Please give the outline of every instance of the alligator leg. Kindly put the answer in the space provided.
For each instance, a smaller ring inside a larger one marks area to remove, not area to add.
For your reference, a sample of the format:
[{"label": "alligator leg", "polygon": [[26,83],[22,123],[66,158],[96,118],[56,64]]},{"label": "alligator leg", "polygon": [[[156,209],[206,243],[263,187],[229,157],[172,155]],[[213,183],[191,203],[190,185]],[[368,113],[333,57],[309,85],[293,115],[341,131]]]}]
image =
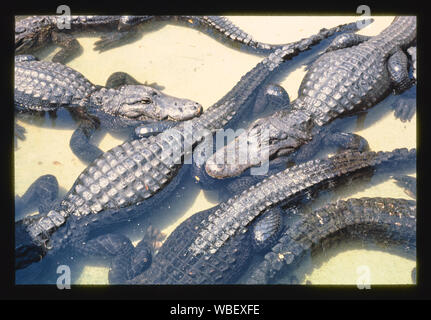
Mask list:
[{"label": "alligator leg", "polygon": [[338,147],[340,152],[347,150],[356,150],[360,152],[369,151],[369,145],[366,139],[358,135],[353,133],[337,132],[332,132],[324,137],[324,142],[325,146],[330,147],[330,146],[334,147]]},{"label": "alligator leg", "polygon": [[22,197],[16,196],[15,199],[15,216],[17,220],[22,218],[23,216],[37,208],[39,209],[39,213],[43,213],[48,211],[52,206],[58,196],[58,188],[59,190],[58,182],[55,176],[47,174],[40,177],[34,182],[30,186]]},{"label": "alligator leg", "polygon": [[269,112],[274,112],[281,109],[287,109],[290,105],[290,100],[288,94],[282,86],[274,84],[269,84],[260,89],[256,97],[255,102],[252,113],[253,118],[261,117]]},{"label": "alligator leg", "polygon": [[324,132],[315,135],[311,141],[304,145],[295,153],[293,158],[295,163],[307,161],[317,154],[321,150],[324,148],[335,147],[340,151],[351,149],[349,150],[365,151],[369,149],[368,142],[362,137],[356,134],[351,133],[337,132],[339,131],[332,132],[331,129],[333,126],[330,127],[326,128],[325,127]]},{"label": "alligator leg", "polygon": [[52,61],[64,64],[68,62],[82,53],[83,48],[75,38],[71,35],[66,33],[60,32],[52,32],[52,41],[56,44],[62,48],[58,53],[56,53],[52,59]]},{"label": "alligator leg", "polygon": [[121,45],[122,42],[131,38],[135,35],[136,35],[138,28],[135,27],[128,30],[114,32],[101,36],[100,40],[96,41],[94,45],[94,50],[99,51],[99,54],[103,52]]},{"label": "alligator leg", "polygon": [[[390,57],[388,63],[391,79],[393,80],[395,88],[393,93],[401,93],[407,89],[416,82],[416,47],[412,47],[407,50],[412,59],[412,78],[410,78],[408,70],[408,60],[406,55],[400,50]],[[411,119],[415,113],[416,109],[416,90],[408,90],[398,99],[396,101],[393,106],[395,117],[404,122]]]},{"label": "alligator leg", "polygon": [[102,150],[90,143],[90,139],[92,135],[98,127],[95,121],[88,119],[81,120],[79,125],[72,135],[70,142],[70,146],[73,152],[80,160],[84,162],[89,163],[93,162],[96,158],[103,154]]},{"label": "alligator leg", "polygon": [[283,229],[283,214],[282,210],[279,206],[270,209],[263,213],[253,225],[253,237],[252,235],[254,249],[255,248],[260,251],[264,250],[268,248],[274,244]]},{"label": "alligator leg", "polygon": [[414,81],[409,77],[408,66],[408,59],[406,55],[402,50],[398,50],[388,58],[388,71],[393,84],[394,90],[394,94],[399,94],[404,91],[411,87]]}]

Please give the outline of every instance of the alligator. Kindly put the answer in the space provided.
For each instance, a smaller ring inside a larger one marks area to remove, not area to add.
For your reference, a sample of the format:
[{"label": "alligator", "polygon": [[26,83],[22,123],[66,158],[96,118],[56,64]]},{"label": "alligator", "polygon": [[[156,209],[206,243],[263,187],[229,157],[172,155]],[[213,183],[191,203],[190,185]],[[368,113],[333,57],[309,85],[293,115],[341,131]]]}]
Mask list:
[{"label": "alligator", "polygon": [[361,24],[352,23],[329,29],[323,29],[317,34],[286,46],[271,54],[245,75],[241,79],[233,89],[198,117],[183,122],[157,135],[128,141],[105,152],[95,160],[82,172],[66,195],[48,212],[41,212],[37,215],[27,217],[15,223],[15,265],[18,270],[40,260],[49,253],[51,257],[67,245],[80,247],[88,238],[91,230],[100,230],[104,226],[131,220],[145,213],[150,212],[174,190],[189,167],[181,165],[191,157],[194,147],[206,138],[210,138],[215,131],[238,120],[250,99],[255,96],[257,90],[283,63],[326,38],[337,33],[356,30]]},{"label": "alligator", "polygon": [[369,152],[347,151],[325,159],[316,159],[290,168],[271,176],[228,200],[212,208],[195,214],[178,226],[168,237],[152,260],[150,267],[124,283],[131,284],[227,284],[236,282],[252,257],[258,252],[273,244],[282,230],[283,224],[280,208],[289,207],[303,203],[310,193],[316,194],[326,189],[331,189],[344,183],[359,178],[365,174],[381,174],[393,170],[398,170],[402,166],[411,166],[416,160],[416,150],[396,149],[391,152]]},{"label": "alligator", "polygon": [[[140,28],[150,21],[170,21],[199,29],[235,48],[244,48],[248,51],[258,54],[268,54],[279,48],[283,47],[283,45],[266,44],[255,40],[248,34],[236,26],[225,17],[213,16],[71,16],[67,21],[64,16],[32,16],[16,22],[15,27],[15,50],[17,54],[32,53],[52,42],[63,48],[53,57],[52,61],[66,63],[81,53],[82,48],[77,40],[73,37],[72,33],[85,31],[110,32],[95,43],[95,50],[101,52],[118,46],[126,40],[130,41]],[[70,22],[70,29],[65,28],[66,22]]]},{"label": "alligator", "polygon": [[[310,213],[301,212],[296,216],[297,220],[290,222],[276,243],[257,266],[252,267],[250,271],[244,277],[243,284],[266,284],[273,283],[275,279],[292,272],[306,256],[311,255],[326,249],[341,241],[352,240],[362,240],[367,242],[373,240],[386,245],[391,244],[402,248],[403,252],[414,259],[416,251],[416,201],[403,199],[383,198],[366,198],[342,200],[328,204]],[[413,270],[412,277],[415,283],[415,270]],[[290,284],[291,280],[287,277],[287,284]]]},{"label": "alligator", "polygon": [[15,88],[14,92],[15,110],[19,112],[53,112],[63,107],[67,108],[79,122],[79,126],[72,135],[70,145],[74,153],[85,162],[91,162],[103,153],[100,149],[90,143],[91,136],[100,125],[104,128],[113,131],[136,127],[140,125],[163,121],[183,121],[194,117],[200,114],[203,106],[193,101],[169,96],[152,87],[138,84],[130,84],[137,81],[132,78],[121,78],[121,74],[114,73],[107,81],[107,87],[97,86],[93,84],[77,71],[60,63],[41,61],[30,55],[17,55],[15,59]]},{"label": "alligator", "polygon": [[[371,37],[350,33],[338,36],[323,54],[312,63],[301,83],[298,96],[291,104],[268,117],[259,119],[250,125],[247,130],[226,146],[220,149],[206,161],[205,168],[208,175],[214,178],[220,179],[239,175],[243,171],[280,155],[288,155],[320,133],[323,126],[335,119],[356,113],[372,107],[389,95],[393,90],[395,94],[402,92],[414,84],[408,73],[408,59],[404,52],[416,39],[416,16],[396,17],[392,23],[378,35]],[[245,141],[257,141],[246,148],[238,147]],[[399,114],[408,116],[410,112],[403,111]],[[400,107],[413,107],[415,103]],[[246,159],[239,164],[238,159]],[[226,161],[228,155],[232,160]]]}]

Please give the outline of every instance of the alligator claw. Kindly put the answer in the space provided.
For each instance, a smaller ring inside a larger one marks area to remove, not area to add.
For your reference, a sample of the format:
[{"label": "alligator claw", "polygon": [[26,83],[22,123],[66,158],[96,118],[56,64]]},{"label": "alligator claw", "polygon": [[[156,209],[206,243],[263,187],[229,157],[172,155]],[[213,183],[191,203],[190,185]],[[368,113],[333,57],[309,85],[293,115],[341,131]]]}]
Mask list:
[{"label": "alligator claw", "polygon": [[416,99],[414,98],[401,98],[403,99],[398,99],[393,105],[395,117],[399,119],[403,122],[410,121],[415,113],[416,111]]},{"label": "alligator claw", "polygon": [[99,51],[99,53],[101,53],[108,50],[113,48],[119,46],[121,42],[121,40],[128,38],[130,32],[115,32],[117,33],[113,33],[106,35],[101,36],[100,40],[96,41],[94,45],[94,50]]},{"label": "alligator claw", "polygon": [[15,128],[14,133],[15,137],[21,140],[25,140],[26,139],[25,135],[26,131],[26,129],[20,125],[16,124],[15,123]]}]

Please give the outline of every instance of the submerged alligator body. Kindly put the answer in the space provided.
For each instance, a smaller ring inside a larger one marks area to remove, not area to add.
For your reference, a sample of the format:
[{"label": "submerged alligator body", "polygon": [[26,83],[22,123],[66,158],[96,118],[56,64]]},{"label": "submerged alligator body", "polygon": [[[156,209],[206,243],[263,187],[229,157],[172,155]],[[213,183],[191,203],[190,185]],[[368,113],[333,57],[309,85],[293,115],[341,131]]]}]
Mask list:
[{"label": "submerged alligator body", "polygon": [[[416,17],[404,16],[395,18],[391,25],[374,37],[361,36],[353,33],[341,35],[335,39],[327,51],[312,64],[302,81],[297,99],[293,101],[290,107],[278,111],[268,117],[259,119],[250,125],[248,129],[228,145],[218,151],[206,161],[205,169],[209,176],[219,179],[238,175],[246,169],[260,164],[277,156],[290,154],[319,134],[323,126],[337,118],[370,108],[389,95],[391,91],[402,92],[412,84],[408,71],[408,61],[404,51],[416,40]],[[258,141],[247,148],[240,147],[242,141]],[[237,159],[247,159],[240,164]],[[228,163],[227,158],[236,160]],[[234,154],[229,154],[232,149]]]},{"label": "submerged alligator body", "polygon": [[[128,39],[137,32],[140,26],[153,20],[171,21],[198,28],[214,36],[220,35],[222,41],[231,43],[235,46],[239,45],[251,51],[261,54],[266,54],[284,46],[263,43],[256,41],[248,34],[236,26],[225,17],[211,16],[71,16],[68,22],[63,16],[32,16],[16,22],[15,29],[15,49],[17,54],[32,53],[52,42],[61,46],[62,50],[53,57],[53,61],[65,63],[81,52],[81,47],[77,40],[72,37],[71,32],[95,31],[110,32],[112,34],[104,35],[95,45],[95,50],[103,51],[119,45],[121,40]],[[65,28],[67,22],[70,23],[70,29]]]},{"label": "submerged alligator body", "polygon": [[295,266],[299,265],[303,257],[323,250],[340,241],[353,240],[375,241],[379,243],[390,244],[402,247],[402,251],[414,258],[416,250],[416,201],[403,199],[381,198],[362,198],[358,199],[350,199],[346,201],[341,200],[328,204],[321,208],[310,213],[300,213],[295,221],[291,222],[276,243],[264,257],[263,261],[251,269],[244,280],[244,284],[266,284],[271,283],[282,275],[293,271]]},{"label": "submerged alligator body", "polygon": [[415,150],[397,149],[392,152],[364,152],[348,151],[326,159],[313,160],[285,170],[269,177],[239,194],[211,209],[197,213],[184,222],[172,232],[153,259],[151,266],[141,274],[126,282],[130,284],[220,284],[235,283],[242,273],[247,263],[256,252],[266,247],[276,239],[283,226],[282,218],[277,211],[280,206],[291,206],[305,200],[309,194],[340,185],[347,180],[364,175],[364,171],[387,170],[396,170],[402,165],[412,165],[416,160]]},{"label": "submerged alligator body", "polygon": [[[161,121],[181,121],[190,119],[200,114],[203,106],[193,101],[169,96],[151,87],[143,85],[122,85],[114,88],[102,87],[94,85],[79,72],[59,63],[44,61],[38,61],[35,57],[28,55],[20,55],[15,57],[15,84],[14,97],[15,111],[20,112],[27,112],[54,111],[65,106],[80,121],[80,125],[73,135],[71,141],[71,148],[79,158],[87,162],[91,162],[98,156],[102,154],[101,150],[90,144],[89,140],[93,132],[100,126],[113,131]],[[115,77],[110,77],[114,81]]]},{"label": "submerged alligator body", "polygon": [[191,157],[194,147],[204,139],[212,136],[215,131],[238,120],[250,99],[255,96],[257,90],[284,61],[293,57],[335,33],[356,30],[359,24],[351,23],[322,31],[318,34],[291,44],[271,54],[243,77],[232,90],[200,116],[183,122],[155,136],[128,141],[102,154],[81,173],[72,187],[56,207],[47,213],[41,213],[16,222],[16,268],[22,268],[40,259],[48,253],[53,254],[67,245],[82,246],[82,242],[87,240],[90,230],[97,230],[101,227],[133,219],[147,212],[172,192],[189,166],[183,166],[183,162]]}]

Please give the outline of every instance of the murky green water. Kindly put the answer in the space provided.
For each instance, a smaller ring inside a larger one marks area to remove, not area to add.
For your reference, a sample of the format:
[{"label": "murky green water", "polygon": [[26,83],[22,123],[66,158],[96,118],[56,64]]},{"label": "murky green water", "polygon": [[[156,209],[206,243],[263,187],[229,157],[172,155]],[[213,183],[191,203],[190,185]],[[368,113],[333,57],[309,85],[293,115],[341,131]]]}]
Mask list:
[{"label": "murky green water", "polygon": [[[156,83],[165,87],[164,93],[197,101],[207,108],[217,101],[234,86],[241,77],[261,61],[262,57],[238,51],[228,47],[199,31],[187,27],[158,22],[153,24],[135,42],[101,53],[92,50],[96,36],[77,36],[84,49],[82,55],[67,64],[82,73],[94,84],[103,85],[111,73],[118,71],[127,72],[141,82]],[[15,194],[22,195],[32,182],[42,174],[52,174],[56,176],[61,187],[61,196],[70,188],[77,177],[87,167],[70,151],[69,142],[76,125],[65,112],[60,114],[57,120],[46,117],[42,123],[32,123],[26,119],[17,122],[27,130],[25,141],[19,141],[15,154]],[[366,265],[371,270],[371,284],[411,284],[410,272],[415,265],[415,261],[377,249],[360,249],[346,244],[313,258],[314,267],[304,266],[298,270],[298,274],[305,274],[305,280],[309,280],[314,284],[356,284],[358,276],[356,267]],[[257,40],[268,43],[287,43],[316,33],[323,27],[329,28],[344,23],[355,21],[355,17],[231,16],[231,20]],[[389,104],[381,103],[352,124],[348,129],[361,135],[367,139],[372,150],[389,150],[402,147],[412,148],[416,146],[416,116],[410,121],[404,123],[395,118]],[[193,183],[185,184],[153,217],[137,222],[143,224],[147,222],[160,229],[167,235],[184,220],[196,212],[212,207],[217,203],[217,197],[201,190]],[[335,195],[334,199],[368,196],[410,198],[389,179],[363,191]],[[75,275],[78,284],[108,284],[108,268],[95,263],[90,263],[82,267],[79,275]],[[291,100],[296,99],[298,89],[305,72],[299,64],[297,69],[285,76],[280,83],[290,95]],[[109,134],[97,133],[93,140],[102,150],[106,151],[124,141],[120,138]],[[394,17],[374,17],[375,22],[359,33],[366,35],[375,35],[391,23]],[[122,231],[134,241],[140,240],[135,224],[125,227]],[[39,54],[49,61],[59,49],[51,45]]]}]

